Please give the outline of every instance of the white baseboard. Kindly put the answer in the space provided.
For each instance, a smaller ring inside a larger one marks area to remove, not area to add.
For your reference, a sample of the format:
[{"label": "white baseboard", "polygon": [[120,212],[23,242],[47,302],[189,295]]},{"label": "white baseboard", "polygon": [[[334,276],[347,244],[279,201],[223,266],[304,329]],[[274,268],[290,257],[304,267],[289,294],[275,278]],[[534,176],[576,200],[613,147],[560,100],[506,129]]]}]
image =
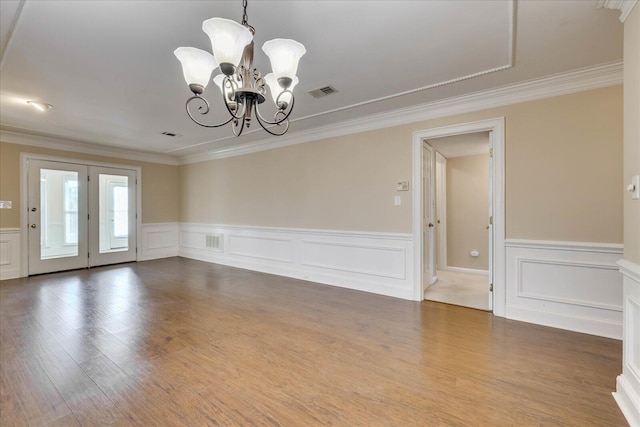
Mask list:
[{"label": "white baseboard", "polygon": [[508,318],[617,339],[622,339],[622,279],[616,263],[622,256],[622,245],[589,243],[537,241],[509,239],[506,242],[506,313]]},{"label": "white baseboard", "polygon": [[139,247],[139,252],[138,261],[141,261],[178,256],[179,227],[179,223],[175,222],[170,223],[150,223],[142,224],[142,238]]},{"label": "white baseboard", "polygon": [[623,360],[622,373],[617,379],[614,397],[624,415],[631,426],[640,426],[640,309],[640,265],[624,259],[618,262],[623,279],[624,316],[623,347]]},{"label": "white baseboard", "polygon": [[[413,242],[410,234],[379,233],[257,227],[182,223],[180,229],[180,240],[179,255],[185,257],[336,286],[406,299],[411,299],[413,290],[412,263]],[[207,248],[207,235],[210,243],[217,240],[220,246]]]},{"label": "white baseboard", "polygon": [[6,280],[21,277],[21,236],[19,228],[4,228],[0,230],[0,280]]},{"label": "white baseboard", "polygon": [[456,267],[448,266],[443,270],[448,271],[458,272],[472,274],[484,275],[488,275],[488,270],[484,270]]}]

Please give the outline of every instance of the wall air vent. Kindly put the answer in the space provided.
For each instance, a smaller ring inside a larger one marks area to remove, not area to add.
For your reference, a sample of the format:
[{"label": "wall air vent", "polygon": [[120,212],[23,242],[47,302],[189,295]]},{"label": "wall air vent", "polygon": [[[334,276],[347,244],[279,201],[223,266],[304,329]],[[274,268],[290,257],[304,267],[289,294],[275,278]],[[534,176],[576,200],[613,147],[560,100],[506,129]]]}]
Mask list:
[{"label": "wall air vent", "polygon": [[183,136],[175,133],[171,132],[164,131],[166,132],[162,132],[162,134],[166,136],[173,137],[173,138]]},{"label": "wall air vent", "polygon": [[314,97],[315,98],[319,98],[338,92],[338,90],[331,86],[326,86],[308,91],[308,93]]},{"label": "wall air vent", "polygon": [[206,240],[205,242],[205,246],[207,249],[222,250],[222,247],[223,235],[219,234],[209,234],[205,236]]}]

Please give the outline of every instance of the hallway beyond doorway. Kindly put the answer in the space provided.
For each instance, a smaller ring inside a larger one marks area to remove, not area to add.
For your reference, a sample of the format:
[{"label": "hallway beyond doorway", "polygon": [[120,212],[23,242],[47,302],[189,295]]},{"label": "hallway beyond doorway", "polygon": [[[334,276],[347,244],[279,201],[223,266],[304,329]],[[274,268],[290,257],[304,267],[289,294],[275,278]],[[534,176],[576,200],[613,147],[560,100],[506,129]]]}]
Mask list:
[{"label": "hallway beyond doorway", "polygon": [[447,270],[438,270],[437,276],[438,280],[425,291],[424,299],[428,300],[473,308],[488,311],[490,310],[489,303],[489,286],[487,282],[487,276],[482,274],[476,274]]}]

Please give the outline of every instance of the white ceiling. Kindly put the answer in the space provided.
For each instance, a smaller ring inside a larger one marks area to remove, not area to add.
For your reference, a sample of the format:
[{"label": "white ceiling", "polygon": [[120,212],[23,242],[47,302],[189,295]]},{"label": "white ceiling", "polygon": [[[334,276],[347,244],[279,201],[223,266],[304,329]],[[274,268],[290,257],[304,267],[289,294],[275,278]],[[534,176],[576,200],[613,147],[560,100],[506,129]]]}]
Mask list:
[{"label": "white ceiling", "polygon": [[489,132],[478,132],[474,133],[464,134],[438,138],[428,140],[429,145],[435,150],[439,152],[447,159],[451,158],[485,154],[489,154]]},{"label": "white ceiling", "polygon": [[[596,8],[597,0],[559,1],[530,0],[510,1],[283,1],[249,0],[248,20],[256,29],[256,64],[266,75],[270,67],[261,47],[266,40],[278,37],[297,39],[308,49],[301,61],[290,135],[341,121],[600,64],[622,60],[622,26],[615,11]],[[5,130],[178,156],[192,155],[268,140],[265,131],[255,130],[236,139],[229,127],[207,130],[189,121],[183,106],[190,94],[172,50],[183,45],[210,50],[209,40],[201,30],[202,20],[215,16],[241,20],[242,1],[4,1],[0,2],[2,48],[11,37],[3,53],[0,80],[0,128]],[[227,113],[213,84],[205,92],[217,114],[210,121],[219,121]],[[305,92],[327,85],[332,85],[340,92],[318,100]],[[55,108],[43,114],[27,106],[26,99],[52,103]],[[164,130],[183,135],[173,139],[161,134]],[[264,105],[271,112],[270,98]]]}]

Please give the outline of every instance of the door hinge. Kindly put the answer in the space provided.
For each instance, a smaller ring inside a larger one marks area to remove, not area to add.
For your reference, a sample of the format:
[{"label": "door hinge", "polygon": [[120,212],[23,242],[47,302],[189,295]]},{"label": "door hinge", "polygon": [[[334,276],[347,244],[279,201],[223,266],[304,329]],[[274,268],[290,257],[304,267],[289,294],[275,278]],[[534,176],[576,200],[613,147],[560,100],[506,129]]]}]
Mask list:
[{"label": "door hinge", "polygon": [[88,220],[90,220],[90,214],[88,214],[87,217]]},{"label": "door hinge", "polygon": [[493,225],[493,216],[490,216],[489,220],[489,224],[492,225]]},{"label": "door hinge", "polygon": [[489,155],[492,159],[494,156],[494,150],[492,147],[489,151]]},{"label": "door hinge", "polygon": [[90,177],[91,176],[87,175],[87,181],[90,181]]},{"label": "door hinge", "polygon": [[493,292],[493,283],[491,283],[489,287],[490,287],[490,292]]}]

